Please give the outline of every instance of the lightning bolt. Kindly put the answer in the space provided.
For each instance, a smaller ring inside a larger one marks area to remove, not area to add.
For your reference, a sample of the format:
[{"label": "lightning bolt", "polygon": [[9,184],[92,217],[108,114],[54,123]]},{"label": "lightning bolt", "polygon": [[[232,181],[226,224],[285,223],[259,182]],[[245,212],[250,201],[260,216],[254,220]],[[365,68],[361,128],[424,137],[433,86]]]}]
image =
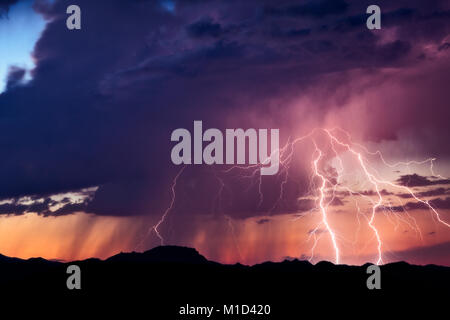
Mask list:
[{"label": "lightning bolt", "polygon": [[336,237],[335,233],[328,223],[327,211],[324,203],[325,199],[325,191],[327,180],[320,172],[318,168],[318,163],[322,157],[322,151],[318,148],[316,144],[315,145],[318,156],[314,159],[313,163],[315,175],[321,179],[321,185],[319,189],[320,197],[319,204],[322,215],[322,223],[325,225],[326,229],[330,235],[331,241],[334,248],[335,254],[335,260],[336,264],[339,264],[340,255],[339,254],[339,248],[337,244]]},{"label": "lightning bolt", "polygon": [[[382,236],[376,224],[378,214],[384,210],[406,224],[413,229],[422,237],[422,233],[415,218],[410,215],[404,206],[400,198],[396,197],[401,204],[406,214],[406,219],[393,211],[391,201],[384,198],[383,194],[385,190],[381,187],[384,185],[400,189],[411,195],[415,200],[427,206],[434,215],[435,219],[444,226],[450,227],[449,223],[443,220],[439,213],[428,201],[417,196],[411,188],[385,180],[379,178],[379,174],[370,164],[365,156],[378,156],[382,164],[390,168],[395,168],[401,166],[420,165],[429,164],[431,173],[434,177],[445,178],[435,173],[433,169],[435,158],[431,158],[421,161],[396,162],[392,164],[387,162],[379,150],[372,152],[362,145],[353,142],[349,133],[339,128],[330,129],[316,128],[309,133],[293,140],[289,139],[285,145],[275,152],[279,153],[280,167],[278,175],[282,178],[280,184],[280,190],[277,198],[269,213],[273,211],[283,200],[285,186],[290,178],[289,173],[293,160],[293,156],[296,145],[306,140],[311,140],[315,148],[312,161],[313,177],[321,181],[317,187],[311,179],[311,193],[315,194],[317,207],[310,210],[306,214],[312,214],[317,211],[321,216],[320,222],[309,234],[308,241],[314,236],[314,240],[309,260],[314,259],[314,251],[321,236],[315,236],[321,226],[325,227],[326,234],[328,233],[334,254],[334,263],[339,264],[341,260],[339,242],[343,240],[336,230],[331,225],[329,220],[328,207],[334,200],[339,189],[343,190],[353,197],[356,195],[366,199],[372,204],[369,216],[364,215],[356,200],[357,213],[356,217],[358,225],[357,232],[359,232],[361,222],[359,216],[365,216],[368,227],[372,230],[376,243],[377,253],[376,264],[383,264],[383,245]],[[337,150],[338,146],[353,156],[363,173],[364,180],[371,185],[374,190],[375,200],[363,193],[341,184],[344,168],[344,161]],[[338,163],[336,182],[331,181],[320,168],[320,163],[327,159],[323,159],[327,151],[317,144],[314,137],[319,134],[325,135],[334,157]],[[251,181],[249,189],[254,185],[254,180],[258,181],[259,208],[264,200],[264,195],[262,191],[263,177],[258,174],[260,168],[266,163],[261,164],[232,166],[224,172],[229,173],[235,170],[239,170],[240,177]],[[335,133],[337,130],[344,133],[349,143],[340,140]],[[326,200],[331,188],[331,200]],[[384,213],[390,221],[390,215]]]},{"label": "lightning bolt", "polygon": [[234,244],[236,248],[241,261],[242,261],[242,256],[243,258],[240,247],[235,234],[234,226],[232,222],[232,220],[229,216],[225,215],[224,216],[228,223],[233,240]]},{"label": "lightning bolt", "polygon": [[156,224],[155,224],[149,228],[146,234],[136,248],[140,247],[143,243],[153,231],[154,231],[156,235],[160,240],[160,245],[164,245],[164,239],[159,230],[159,228],[161,225],[165,220],[167,216],[173,208],[174,205],[176,200],[176,188],[178,179],[183,172],[186,167],[187,166],[183,166],[175,176],[171,185],[171,200],[169,205],[164,212]]},{"label": "lightning bolt", "polygon": [[162,246],[163,244],[164,246],[164,239],[160,233],[159,230],[160,225],[165,221],[166,217],[172,209],[175,203],[176,197],[176,193],[175,188],[176,190],[177,181],[180,175],[181,175],[185,168],[185,166],[181,168],[181,169],[175,177],[171,186],[171,193],[172,195],[170,204],[163,214],[160,219],[152,228],[160,240]]},{"label": "lightning bolt", "polygon": [[[389,163],[378,149],[374,153],[364,146],[353,141],[350,134],[344,130],[339,128],[327,129],[317,127],[306,135],[293,139],[289,138],[285,145],[273,152],[279,155],[279,170],[278,174],[279,190],[277,197],[267,213],[271,213],[278,208],[282,209],[287,184],[291,179],[290,173],[294,160],[294,152],[299,144],[308,141],[315,147],[311,157],[311,172],[309,189],[309,195],[298,199],[313,197],[317,205],[299,217],[320,213],[320,221],[309,233],[308,242],[313,236],[314,240],[311,250],[310,261],[314,260],[314,252],[322,234],[316,235],[321,231],[328,235],[336,264],[341,263],[341,246],[346,240],[343,234],[339,233],[330,221],[329,207],[336,199],[338,192],[348,194],[355,201],[357,229],[353,241],[349,241],[354,247],[361,227],[361,216],[365,218],[375,240],[377,255],[375,264],[383,264],[383,253],[386,246],[383,242],[381,233],[377,226],[377,218],[379,214],[384,214],[397,230],[399,222],[405,223],[417,233],[422,239],[422,233],[415,218],[408,213],[401,199],[393,193],[387,193],[383,186],[401,190],[410,195],[411,198],[427,207],[436,221],[445,226],[450,228],[450,224],[443,219],[438,211],[431,205],[429,201],[421,198],[410,187],[379,178],[380,176],[367,157],[378,157],[382,164],[389,168],[396,168],[401,166],[422,165],[429,164],[429,169],[433,177],[446,178],[434,172],[435,157],[420,161],[413,161]],[[272,155],[260,163],[249,165],[234,165],[224,170],[213,172],[219,184],[218,192],[212,202],[213,206],[212,211],[221,210],[222,196],[224,189],[229,190],[231,196],[231,189],[220,175],[233,175],[243,181],[248,181],[247,192],[255,187],[258,194],[258,210],[265,202],[263,188],[264,180],[259,170],[270,160]],[[358,191],[351,186],[345,185],[344,154],[350,155],[357,165],[353,168],[352,176],[359,169],[362,173],[363,181],[371,186],[371,191]],[[149,228],[143,241],[154,231],[162,246],[165,243],[159,229],[174,206],[176,199],[176,190],[177,182],[185,167],[182,167],[173,180],[171,187],[171,202],[156,224]],[[230,229],[237,252],[241,260],[243,259],[231,217],[223,213]],[[393,209],[391,201],[386,195],[394,197],[400,204],[405,214],[403,216]],[[358,203],[357,197],[364,199],[370,204],[370,212],[365,213]],[[339,138],[337,132],[345,136],[345,141]],[[321,144],[317,139],[322,137]],[[336,164],[331,163],[335,158]],[[396,218],[395,222],[392,217]]]}]

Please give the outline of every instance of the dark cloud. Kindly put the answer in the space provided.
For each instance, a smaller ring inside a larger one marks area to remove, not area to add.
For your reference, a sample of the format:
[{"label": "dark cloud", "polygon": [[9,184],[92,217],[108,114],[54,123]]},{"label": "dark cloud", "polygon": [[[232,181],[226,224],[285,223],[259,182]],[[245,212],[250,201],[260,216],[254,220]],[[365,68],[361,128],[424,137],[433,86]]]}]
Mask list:
[{"label": "dark cloud", "polygon": [[386,253],[386,260],[391,261],[407,261],[413,264],[420,264],[422,265],[427,264],[446,265],[450,265],[450,242],[447,242],[429,246],[417,247],[401,251],[389,252]]},{"label": "dark cloud", "polygon": [[292,29],[288,31],[287,30],[286,36],[291,37],[301,37],[309,35],[311,33],[311,29],[305,28],[303,29]]},{"label": "dark cloud", "polygon": [[325,202],[329,205],[334,206],[340,206],[344,205],[344,201],[339,198],[340,197],[335,196],[334,197],[326,199],[325,198]]},{"label": "dark cloud", "polygon": [[407,175],[403,175],[398,178],[396,182],[400,185],[410,187],[421,187],[435,185],[446,184],[450,184],[450,180],[446,179],[439,179],[433,178],[431,179],[427,177],[421,176],[417,174],[411,174]]},{"label": "dark cloud", "polygon": [[[426,210],[430,209],[428,205],[426,203],[418,202],[407,202],[404,206],[400,206],[386,207],[385,209],[391,210],[397,212],[401,212],[415,210],[420,210],[418,209]],[[437,210],[442,209],[450,209],[450,197],[448,197],[444,199],[440,198],[436,198],[428,201],[429,205],[435,209]]]},{"label": "dark cloud", "polygon": [[308,230],[307,234],[319,234],[325,233],[329,232],[325,229],[320,229],[320,228],[318,229],[312,229]]},{"label": "dark cloud", "polygon": [[450,43],[448,42],[447,42],[443,43],[443,44],[439,46],[438,50],[441,51],[446,50],[450,48]]},{"label": "dark cloud", "polygon": [[[83,11],[82,30],[68,31],[65,25],[65,10],[71,1],[37,2],[34,7],[49,21],[33,51],[36,67],[32,72],[33,80],[25,85],[19,81],[24,78],[20,70],[10,73],[7,91],[0,95],[0,146],[2,150],[2,165],[0,169],[0,199],[33,195],[40,196],[98,186],[94,199],[87,204],[69,205],[61,208],[59,214],[81,209],[101,215],[159,214],[170,201],[172,180],[180,168],[172,165],[170,159],[170,133],[177,128],[192,128],[192,121],[202,119],[207,127],[283,127],[283,141],[307,121],[321,124],[327,113],[338,112],[350,93],[335,98],[336,102],[324,101],[322,91],[331,93],[347,91],[344,85],[354,82],[349,75],[356,70],[377,74],[374,70],[415,66],[423,45],[441,46],[450,24],[445,15],[433,15],[429,8],[418,1],[396,4],[386,1],[380,3],[391,24],[397,26],[398,35],[389,40],[365,28],[365,6],[356,2],[332,1],[189,1],[178,2],[173,12],[164,9],[158,1],[96,1],[78,0]],[[226,212],[236,218],[268,213],[298,212],[311,206],[297,200],[308,193],[309,174],[302,169],[304,160],[290,170],[288,182],[283,187],[283,198],[278,199],[283,177],[263,177],[264,198],[260,204],[258,184],[250,185],[235,175],[226,178],[232,190],[223,189],[219,198],[220,184],[215,174],[223,168],[188,168],[179,180],[175,212],[194,213]],[[444,137],[447,130],[447,104],[433,103],[437,115],[422,116],[414,107],[410,113],[411,119],[405,120],[402,105],[394,109],[403,116],[392,115],[386,120],[386,110],[392,111],[392,105],[380,103],[370,110],[371,124],[364,122],[363,136],[371,140],[394,139],[401,128],[417,128],[417,121]],[[313,106],[293,111],[287,107],[293,100],[311,93],[319,95]],[[439,85],[433,78],[433,88],[444,88],[435,94],[440,97],[447,93],[445,72]],[[26,212],[24,208],[18,207],[17,212]]]},{"label": "dark cloud", "polygon": [[68,203],[64,205],[60,208],[52,212],[47,212],[46,216],[58,216],[72,214],[77,212],[81,212],[86,211],[87,207],[87,202],[82,202],[78,203]]},{"label": "dark cloud", "polygon": [[3,0],[1,1],[0,2],[0,19],[4,17],[8,17],[8,13],[11,6],[17,3],[20,0]]},{"label": "dark cloud", "polygon": [[[27,213],[36,213],[45,217],[52,216],[59,216],[71,214],[77,212],[87,211],[87,206],[92,199],[93,191],[82,191],[76,193],[79,199],[75,200],[68,197],[65,197],[60,200],[55,200],[49,197],[30,196],[30,197],[10,199],[5,201],[0,206],[0,215],[21,215]],[[54,208],[58,206],[58,210]]]},{"label": "dark cloud", "polygon": [[51,200],[50,198],[46,198],[43,202],[34,202],[34,203],[29,205],[27,209],[27,212],[31,212],[42,213],[46,212],[49,208],[50,205],[55,204],[55,201]]},{"label": "dark cloud", "polygon": [[404,7],[383,14],[383,23],[387,23],[389,27],[390,26],[404,22],[404,20],[409,20],[413,18],[413,17],[417,12],[418,11],[412,8]]},{"label": "dark cloud", "polygon": [[[354,193],[355,195],[360,194],[366,196],[375,196],[379,194],[373,190],[365,190],[360,192]],[[387,189],[383,189],[379,191],[380,194],[384,196],[392,195],[393,193],[386,190]]]},{"label": "dark cloud", "polygon": [[24,214],[28,207],[28,206],[20,204],[14,203],[5,203],[0,205],[0,214],[9,214],[20,215]]},{"label": "dark cloud", "polygon": [[400,59],[405,56],[410,52],[411,48],[411,46],[409,42],[400,40],[396,40],[380,47],[377,50],[374,54],[379,56],[383,59],[387,61],[389,60],[394,61]]},{"label": "dark cloud", "polygon": [[[438,196],[442,195],[449,194],[450,189],[448,188],[437,188],[435,189],[428,190],[426,191],[417,192],[413,193],[418,197],[420,198],[427,197]],[[414,196],[409,193],[401,193],[403,194],[398,194],[396,195],[402,198],[414,198],[412,197]]]},{"label": "dark cloud", "polygon": [[300,212],[308,211],[316,207],[316,203],[314,200],[308,199],[302,199],[297,201],[297,207]]},{"label": "dark cloud", "polygon": [[54,205],[55,201],[51,200],[50,198],[46,198],[41,201],[33,201],[30,203],[25,204],[17,200],[13,200],[12,202],[8,202],[0,205],[0,214],[21,215],[25,213],[33,212],[44,215],[47,215],[49,211],[49,206]]},{"label": "dark cloud", "polygon": [[6,86],[6,90],[10,90],[11,89],[22,81],[26,73],[25,69],[14,66],[10,66],[8,74],[7,77]]},{"label": "dark cloud", "polygon": [[299,4],[289,5],[285,7],[266,7],[265,10],[266,14],[274,15],[294,17],[305,17],[322,18],[328,15],[344,14],[347,9],[348,5],[345,1],[341,0],[321,0],[319,1],[309,1],[303,4]]},{"label": "dark cloud", "polygon": [[264,219],[260,219],[255,222],[260,225],[268,223],[272,220],[266,218]]},{"label": "dark cloud", "polygon": [[450,197],[448,197],[444,199],[440,198],[433,199],[429,201],[429,204],[436,209],[450,209]]},{"label": "dark cloud", "polygon": [[[148,199],[155,199],[159,198],[165,200],[163,203],[170,203],[169,185],[158,185],[159,189],[154,185],[151,180],[142,179],[132,180],[132,179],[127,180],[114,183],[108,183],[103,185],[96,191],[94,199],[85,208],[87,212],[95,213],[99,215],[110,215],[114,216],[129,215],[137,215],[147,213],[149,206]],[[160,211],[164,210],[163,206],[154,208]]]},{"label": "dark cloud", "polygon": [[216,38],[220,36],[222,32],[222,29],[220,24],[216,23],[215,24],[211,18],[204,18],[204,19],[196,22],[188,26],[187,29],[188,33],[193,37],[199,38],[204,37],[212,37]]}]

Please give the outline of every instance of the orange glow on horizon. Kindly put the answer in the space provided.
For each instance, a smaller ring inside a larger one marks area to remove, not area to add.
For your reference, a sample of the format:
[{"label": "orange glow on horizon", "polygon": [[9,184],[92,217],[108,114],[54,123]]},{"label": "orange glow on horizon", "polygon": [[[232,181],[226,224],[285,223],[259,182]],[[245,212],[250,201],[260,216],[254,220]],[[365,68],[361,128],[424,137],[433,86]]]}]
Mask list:
[{"label": "orange glow on horizon", "polygon": [[[3,255],[22,258],[39,257],[69,261],[95,257],[103,259],[120,252],[132,251],[142,238],[146,224],[142,222],[143,218],[129,217],[104,217],[78,213],[73,215],[58,217],[44,217],[33,214],[0,217],[0,251]],[[314,215],[298,216],[290,214],[265,217],[270,221],[263,223],[257,223],[262,217],[228,221],[224,219],[214,220],[197,217],[191,236],[167,243],[193,247],[210,260],[231,264],[238,262],[250,265],[270,260],[279,261],[289,258],[297,258],[306,260],[310,258],[313,241],[308,233],[316,226],[320,216]],[[431,246],[450,241],[450,236],[442,226],[435,224],[426,210],[417,210],[411,213],[422,226],[423,239],[405,223],[396,224],[380,213],[375,220],[386,245],[384,255],[386,262],[398,260],[395,253],[419,247]],[[337,210],[329,212],[329,222],[335,227],[337,240],[342,250],[341,263],[350,264],[361,264],[367,262],[375,262],[377,255],[377,247],[372,238],[373,234],[363,222],[359,227],[354,219],[349,219],[344,216],[354,214],[350,211]],[[318,235],[317,245],[315,246],[313,263],[323,260],[334,261],[334,252],[329,240],[329,236],[324,229]],[[450,265],[450,260],[443,252],[443,257],[436,257],[436,263]],[[148,249],[158,245],[158,240],[155,236],[148,245]],[[415,260],[409,262],[419,264],[426,264],[432,262]],[[234,232],[231,232],[229,223],[232,223]],[[449,217],[449,211],[444,212]]]}]

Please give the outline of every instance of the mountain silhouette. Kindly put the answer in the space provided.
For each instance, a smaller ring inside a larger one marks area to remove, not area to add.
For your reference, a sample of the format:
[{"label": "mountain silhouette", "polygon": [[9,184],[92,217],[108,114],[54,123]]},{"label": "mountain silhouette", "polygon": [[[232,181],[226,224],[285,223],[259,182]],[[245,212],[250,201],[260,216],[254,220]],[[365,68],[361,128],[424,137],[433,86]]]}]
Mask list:
[{"label": "mountain silhouette", "polygon": [[111,257],[105,260],[108,262],[154,262],[177,263],[206,263],[209,261],[207,259],[198,253],[198,251],[192,248],[176,246],[160,246],[153,249],[146,251],[142,253],[135,252],[127,253],[120,253]]},{"label": "mountain silhouette", "polygon": [[[448,297],[450,292],[450,268],[432,265],[422,266],[411,265],[405,262],[392,263],[381,266],[381,290],[369,290],[366,283],[368,276],[367,269],[370,264],[359,266],[337,265],[330,262],[322,261],[314,265],[307,261],[294,260],[279,262],[267,262],[251,266],[239,265],[225,265],[208,260],[192,248],[173,246],[162,246],[143,252],[120,253],[104,260],[92,259],[70,262],[49,261],[41,258],[24,259],[12,258],[0,255],[0,288],[3,292],[14,293],[21,295],[25,293],[57,301],[98,304],[105,300],[105,309],[110,307],[113,300],[120,306],[134,306],[126,312],[137,312],[146,306],[145,313],[151,305],[153,315],[158,314],[166,315],[160,319],[198,319],[196,318],[178,318],[177,310],[182,306],[188,304],[211,304],[218,308],[225,304],[270,304],[272,319],[289,319],[290,316],[318,309],[322,312],[334,310],[331,306],[338,306],[351,304],[368,305],[381,305],[394,308],[403,299],[410,304],[421,297]],[[81,290],[69,290],[65,284],[69,275],[66,268],[73,264],[79,266],[81,271]],[[230,319],[219,313],[213,319]],[[323,310],[324,300],[329,305]],[[256,319],[270,319],[260,317]]]}]

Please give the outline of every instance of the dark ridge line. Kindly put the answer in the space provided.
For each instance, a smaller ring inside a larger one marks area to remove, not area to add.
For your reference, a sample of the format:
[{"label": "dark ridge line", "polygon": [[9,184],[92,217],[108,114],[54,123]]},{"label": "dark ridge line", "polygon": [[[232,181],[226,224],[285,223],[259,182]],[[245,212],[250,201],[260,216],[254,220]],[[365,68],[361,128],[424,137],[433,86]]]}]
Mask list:
[{"label": "dark ridge line", "polygon": [[[27,259],[23,259],[14,257],[10,257],[0,254],[0,264],[5,263],[33,263],[40,264],[63,265],[92,262],[107,263],[175,263],[201,264],[205,264],[225,266],[233,266],[241,268],[252,268],[267,267],[281,265],[287,265],[300,264],[304,267],[318,269],[322,269],[334,267],[341,268],[357,268],[366,267],[373,264],[368,262],[361,265],[353,265],[341,264],[337,265],[332,262],[323,260],[313,264],[309,261],[296,259],[290,260],[286,259],[278,262],[268,261],[251,265],[245,265],[240,263],[230,264],[224,264],[207,259],[193,248],[182,246],[159,246],[143,252],[121,252],[105,259],[93,258],[89,258],[82,260],[65,261],[55,260],[48,260],[41,257],[34,257]],[[398,261],[385,264],[380,266],[382,268],[405,266],[421,268],[440,268],[450,270],[450,267],[433,264],[421,265],[417,265],[402,261]]]}]

